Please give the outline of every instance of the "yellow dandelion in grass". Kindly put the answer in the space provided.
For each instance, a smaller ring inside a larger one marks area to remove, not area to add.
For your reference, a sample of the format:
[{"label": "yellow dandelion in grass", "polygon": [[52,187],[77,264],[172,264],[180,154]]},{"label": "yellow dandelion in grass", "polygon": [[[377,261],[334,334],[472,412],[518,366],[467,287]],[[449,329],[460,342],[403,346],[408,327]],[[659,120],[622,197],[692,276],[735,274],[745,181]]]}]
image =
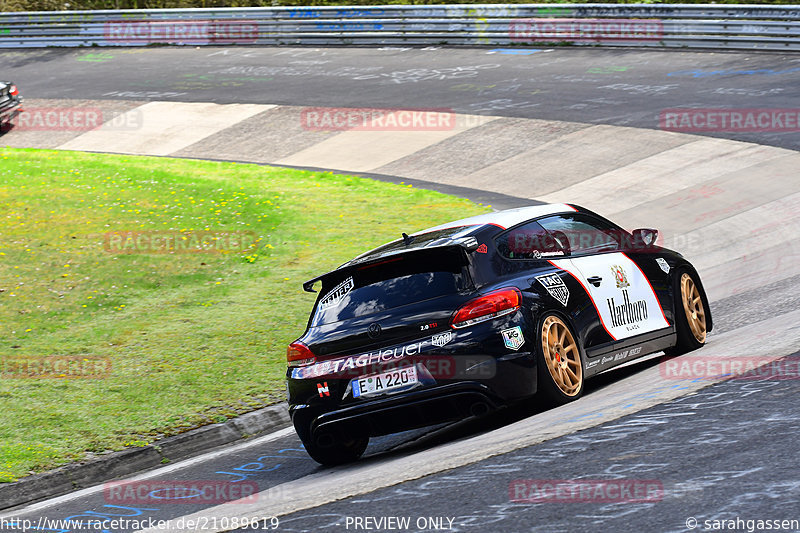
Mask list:
[{"label": "yellow dandelion in grass", "polygon": [[25,330],[25,332],[29,332],[32,331],[32,328],[29,328]]}]

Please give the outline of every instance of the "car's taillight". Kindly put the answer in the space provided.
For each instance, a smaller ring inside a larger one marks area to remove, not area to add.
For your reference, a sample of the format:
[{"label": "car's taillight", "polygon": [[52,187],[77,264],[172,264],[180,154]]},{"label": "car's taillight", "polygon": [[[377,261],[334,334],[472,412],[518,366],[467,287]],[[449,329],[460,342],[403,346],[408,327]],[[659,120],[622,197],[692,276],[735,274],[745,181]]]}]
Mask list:
[{"label": "car's taillight", "polygon": [[287,347],[287,362],[289,367],[295,367],[309,365],[315,362],[315,356],[307,346],[300,342],[294,342]]},{"label": "car's taillight", "polygon": [[13,96],[17,96],[19,93],[18,89],[15,85],[11,85],[9,89],[9,94]]},{"label": "car's taillight", "polygon": [[504,288],[490,293],[470,301],[459,309],[452,318],[452,327],[457,328],[465,327],[511,313],[520,307],[521,296],[517,288]]}]

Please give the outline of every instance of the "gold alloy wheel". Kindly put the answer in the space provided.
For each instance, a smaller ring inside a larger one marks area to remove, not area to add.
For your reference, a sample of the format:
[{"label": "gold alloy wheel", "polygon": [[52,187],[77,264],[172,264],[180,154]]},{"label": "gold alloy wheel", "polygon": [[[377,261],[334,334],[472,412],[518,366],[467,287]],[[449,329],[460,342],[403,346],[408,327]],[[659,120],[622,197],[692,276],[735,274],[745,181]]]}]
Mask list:
[{"label": "gold alloy wheel", "polygon": [[704,343],[706,339],[706,320],[704,308],[701,297],[697,288],[691,277],[688,273],[684,273],[680,281],[683,306],[686,314],[687,321],[694,337],[700,343]]},{"label": "gold alloy wheel", "polygon": [[544,359],[551,376],[561,392],[568,396],[576,396],[582,388],[582,367],[578,347],[567,325],[558,316],[550,316],[545,319],[542,327],[541,336]]}]

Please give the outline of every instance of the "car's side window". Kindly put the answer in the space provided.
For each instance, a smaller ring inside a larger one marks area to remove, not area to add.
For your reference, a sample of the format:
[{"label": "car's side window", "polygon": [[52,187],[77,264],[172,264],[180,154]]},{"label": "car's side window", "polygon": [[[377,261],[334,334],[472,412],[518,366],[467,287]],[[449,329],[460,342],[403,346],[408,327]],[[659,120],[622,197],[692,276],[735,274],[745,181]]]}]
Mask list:
[{"label": "car's side window", "polygon": [[539,220],[540,225],[550,233],[560,242],[566,241],[569,253],[574,256],[616,251],[620,249],[621,231],[599,219],[582,214],[569,214],[549,217]]},{"label": "car's side window", "polygon": [[506,259],[535,260],[549,257],[564,256],[566,251],[556,239],[536,222],[532,221],[513,228],[499,236],[494,241],[499,254]]}]

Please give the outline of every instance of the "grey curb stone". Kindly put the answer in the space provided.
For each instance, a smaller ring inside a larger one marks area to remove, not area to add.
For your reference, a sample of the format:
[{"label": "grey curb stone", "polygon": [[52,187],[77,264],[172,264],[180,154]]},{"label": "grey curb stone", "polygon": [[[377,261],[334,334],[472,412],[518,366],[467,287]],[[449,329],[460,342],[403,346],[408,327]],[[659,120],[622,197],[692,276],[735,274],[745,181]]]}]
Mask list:
[{"label": "grey curb stone", "polygon": [[111,480],[161,466],[165,463],[187,458],[242,439],[288,427],[291,423],[286,402],[250,412],[222,423],[205,426],[157,441],[145,447],[125,449],[82,462],[65,465],[51,471],[26,477],[12,483],[0,484],[0,509],[8,509],[54,497]]}]

